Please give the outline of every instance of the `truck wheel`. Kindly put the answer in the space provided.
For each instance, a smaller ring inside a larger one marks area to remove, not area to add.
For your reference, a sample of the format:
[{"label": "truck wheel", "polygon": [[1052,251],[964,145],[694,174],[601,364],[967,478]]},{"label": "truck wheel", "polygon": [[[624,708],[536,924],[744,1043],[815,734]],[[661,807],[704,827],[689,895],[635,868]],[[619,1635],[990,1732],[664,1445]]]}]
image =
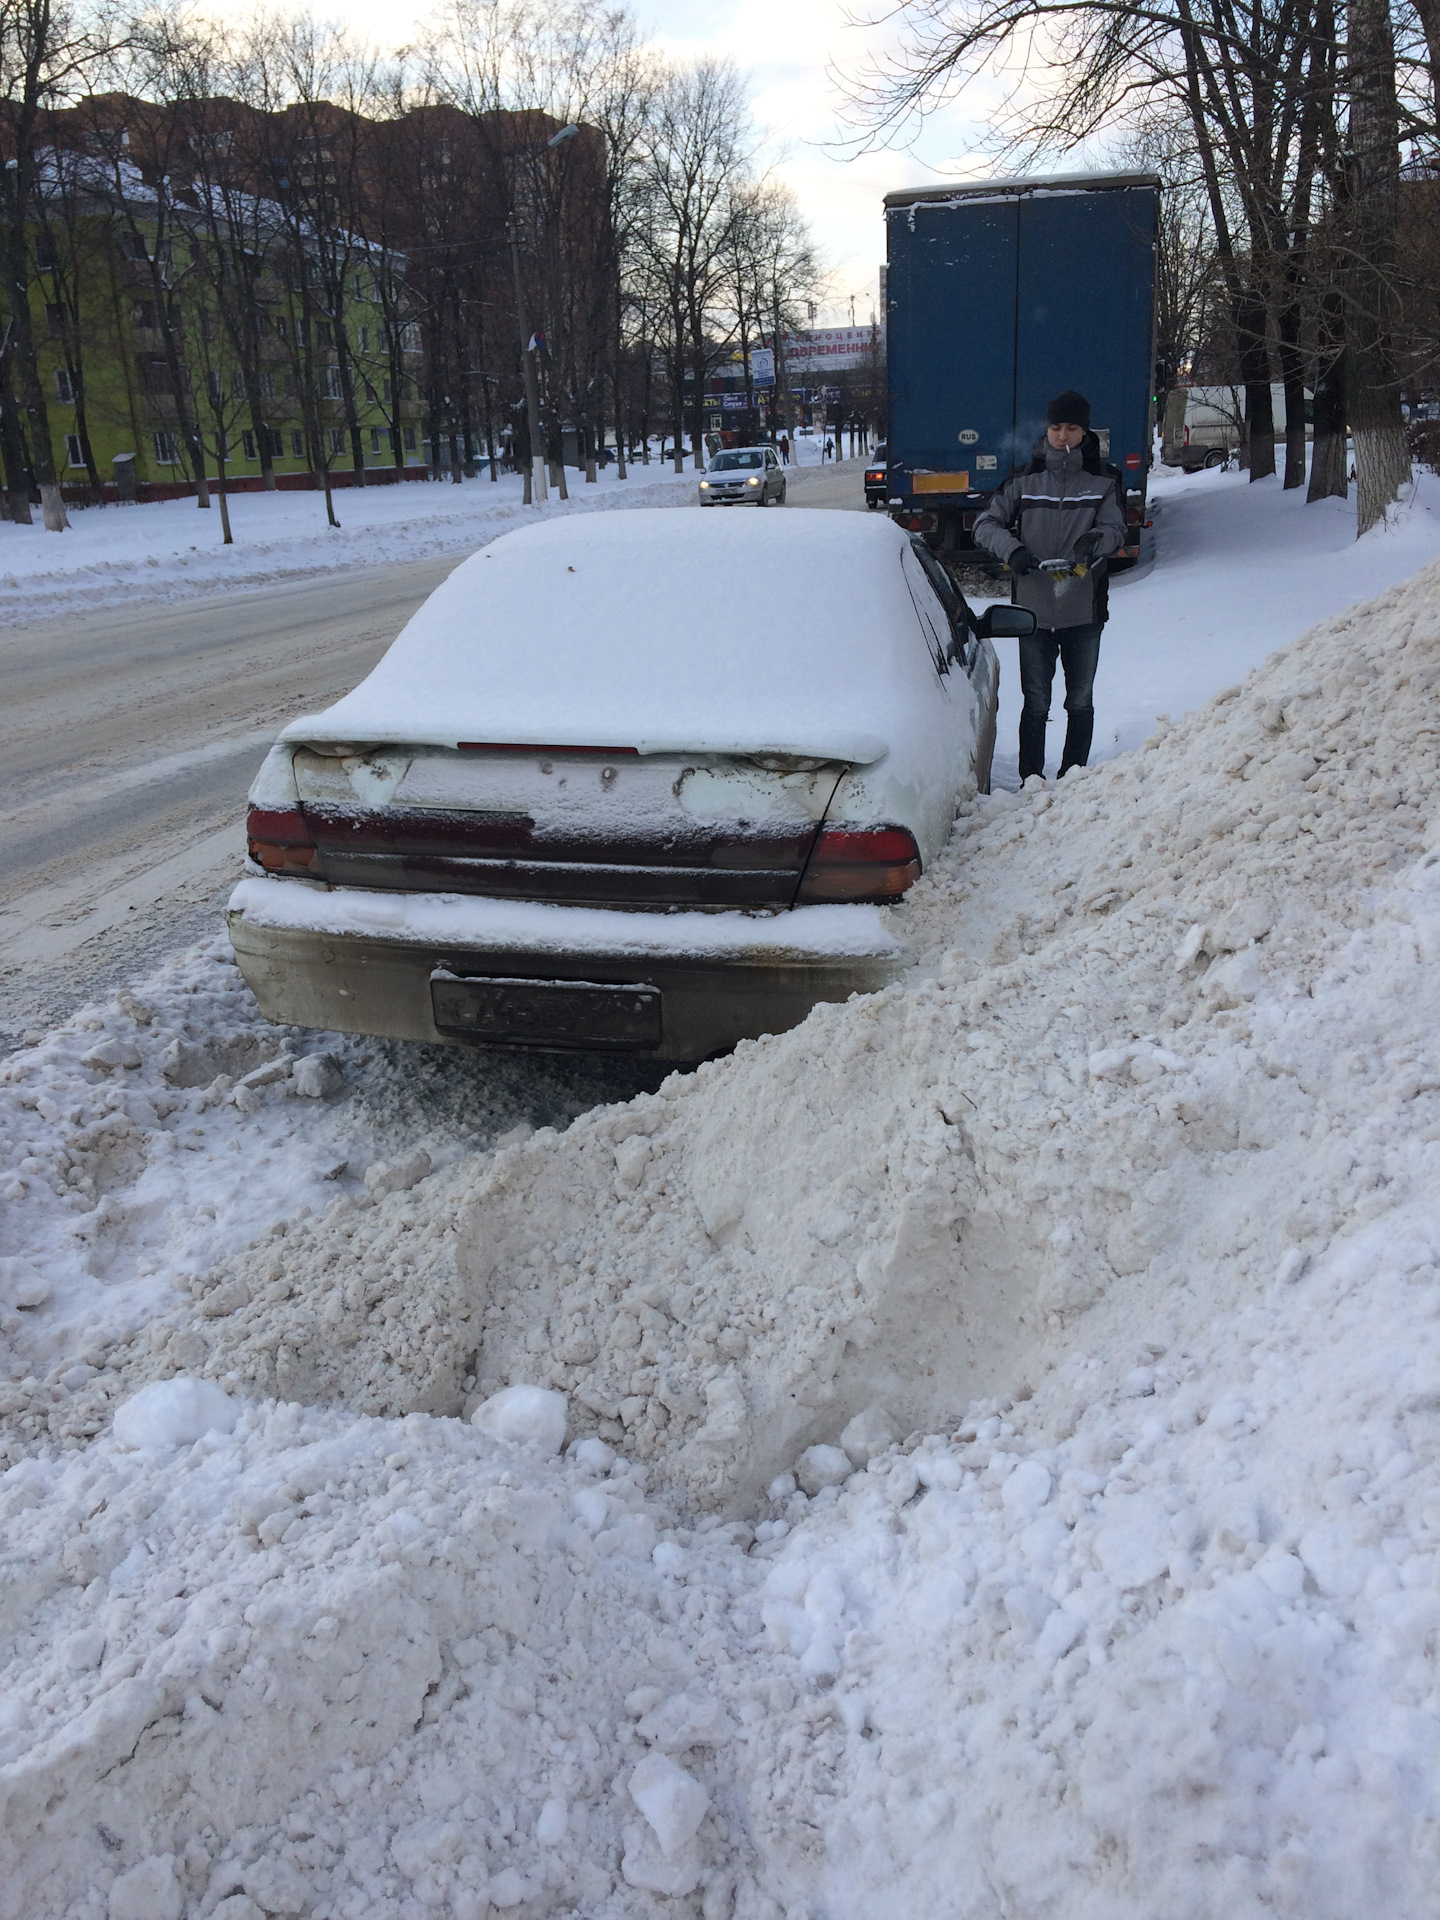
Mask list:
[{"label": "truck wheel", "polygon": [[1203,466],[1208,470],[1222,467],[1226,461],[1226,455],[1223,450],[1216,448],[1210,450],[1206,455]]}]

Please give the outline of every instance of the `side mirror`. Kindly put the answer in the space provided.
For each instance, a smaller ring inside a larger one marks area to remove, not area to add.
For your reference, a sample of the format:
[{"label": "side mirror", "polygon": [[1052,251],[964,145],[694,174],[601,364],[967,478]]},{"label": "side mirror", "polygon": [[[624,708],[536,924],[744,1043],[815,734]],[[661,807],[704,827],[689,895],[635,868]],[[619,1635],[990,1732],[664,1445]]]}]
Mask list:
[{"label": "side mirror", "polygon": [[1016,606],[1000,604],[988,607],[977,622],[975,630],[979,638],[992,639],[1002,637],[1030,637],[1036,630],[1036,616],[1030,610]]}]

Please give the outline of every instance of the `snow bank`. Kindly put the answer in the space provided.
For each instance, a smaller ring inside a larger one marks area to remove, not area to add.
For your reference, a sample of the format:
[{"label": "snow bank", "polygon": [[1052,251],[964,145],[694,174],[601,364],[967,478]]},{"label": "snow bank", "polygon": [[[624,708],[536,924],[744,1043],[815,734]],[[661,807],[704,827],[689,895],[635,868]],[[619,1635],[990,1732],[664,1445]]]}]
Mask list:
[{"label": "snow bank", "polygon": [[[303,1911],[318,1920],[499,1910],[851,1920],[1047,1911],[1108,1920],[1424,1912],[1438,1868],[1440,1441],[1440,849],[1433,804],[1440,747],[1440,566],[1325,625],[1135,755],[1052,788],[978,802],[905,913],[917,974],[630,1102],[497,1150],[419,1164],[194,1275],[194,1299],[157,1314],[151,1350],[202,1333],[204,1374],[250,1405],[233,1432],[158,1456],[113,1443],[19,1461],[1,1481],[9,1589],[0,1913],[102,1917],[134,1873],[192,1919]],[[565,1395],[570,1453],[549,1457],[454,1418],[519,1385]],[[105,1372],[138,1384],[128,1349]]]},{"label": "snow bank", "polygon": [[[82,1447],[106,1425],[118,1401],[151,1378],[203,1370],[210,1353],[210,1314],[235,1307],[235,1292],[214,1294],[216,1265],[250,1245],[279,1250],[285,1235],[344,1195],[360,1203],[409,1190],[435,1169],[538,1120],[564,1120],[599,1098],[623,1096],[655,1078],[618,1063],[476,1058],[440,1049],[420,1051],[352,1037],[277,1030],[260,1018],[224,938],[172,962],[143,984],[75,1017],[0,1066],[0,1408],[0,1468],[42,1446]],[[208,1297],[197,1324],[192,1308],[177,1319],[168,1309],[192,1288]]]}]

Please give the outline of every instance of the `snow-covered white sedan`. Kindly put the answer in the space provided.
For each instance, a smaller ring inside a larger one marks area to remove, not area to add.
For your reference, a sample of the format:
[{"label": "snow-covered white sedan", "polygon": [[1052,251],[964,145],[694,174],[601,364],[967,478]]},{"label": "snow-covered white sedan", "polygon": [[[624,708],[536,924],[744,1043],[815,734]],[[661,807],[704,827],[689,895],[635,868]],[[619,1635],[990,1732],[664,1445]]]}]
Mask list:
[{"label": "snow-covered white sedan", "polygon": [[247,873],[229,903],[234,952],[266,1015],[277,1022],[435,1042],[630,1052],[689,1062],[799,1022],[815,1004],[882,986],[906,960],[900,918],[890,912],[947,840],[958,800],[989,780],[998,674],[990,633],[1029,631],[1031,615],[1003,606],[976,620],[933,558],[890,522],[846,513],[709,517],[670,510],[629,510],[547,522],[505,536],[461,564],[415,615],[368,678],[325,712],[292,722],[265,760],[249,797]]}]

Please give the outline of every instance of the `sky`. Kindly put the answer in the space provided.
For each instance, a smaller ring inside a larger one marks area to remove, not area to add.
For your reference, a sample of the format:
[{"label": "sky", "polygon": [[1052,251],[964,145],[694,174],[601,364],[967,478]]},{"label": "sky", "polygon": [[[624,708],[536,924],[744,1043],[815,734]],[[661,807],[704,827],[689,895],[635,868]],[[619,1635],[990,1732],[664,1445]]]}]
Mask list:
[{"label": "sky", "polygon": [[[983,152],[983,101],[935,115],[913,146],[856,156],[841,151],[843,98],[833,70],[852,73],[898,38],[893,27],[856,27],[846,15],[880,10],[884,0],[629,0],[635,15],[658,48],[678,58],[707,54],[731,58],[749,84],[761,162],[794,189],[829,272],[830,299],[817,316],[817,325],[848,325],[853,295],[855,323],[868,324],[878,298],[878,268],[886,250],[881,198],[888,191],[961,177],[984,178],[996,171]],[[315,11],[325,17],[343,19],[384,45],[405,39],[410,18],[428,9],[388,0],[316,0]]]},{"label": "sky", "polygon": [[794,189],[831,273],[832,302],[818,317],[821,323],[849,324],[852,295],[856,323],[867,324],[877,301],[878,267],[885,253],[882,195],[902,187],[934,185],[961,175],[984,177],[993,171],[981,148],[985,130],[972,111],[949,110],[932,118],[910,150],[893,148],[857,155],[844,141],[842,76],[859,75],[867,61],[899,42],[895,28],[852,25],[853,16],[880,13],[882,0],[877,0],[740,0],[635,0],[636,12],[663,48],[677,55],[727,55],[749,80],[755,121],[762,140],[762,158]]}]

